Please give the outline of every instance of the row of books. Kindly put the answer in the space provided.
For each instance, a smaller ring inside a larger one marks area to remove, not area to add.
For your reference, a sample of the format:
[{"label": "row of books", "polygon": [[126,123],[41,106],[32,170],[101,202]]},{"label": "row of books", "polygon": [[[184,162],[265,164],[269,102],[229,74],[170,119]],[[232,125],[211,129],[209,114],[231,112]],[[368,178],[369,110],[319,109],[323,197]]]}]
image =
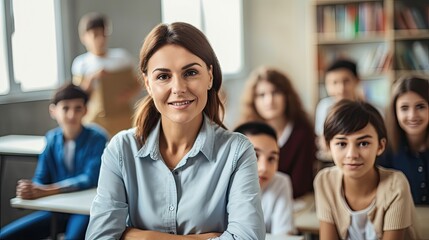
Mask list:
[{"label": "row of books", "polygon": [[367,35],[382,32],[385,30],[385,17],[382,2],[362,2],[362,3],[327,5],[317,6],[317,32],[326,38],[355,38],[362,35]]},{"label": "row of books", "polygon": [[429,4],[421,6],[404,6],[398,2],[395,8],[394,18],[395,20],[395,29],[429,29]]},{"label": "row of books", "polygon": [[396,68],[400,70],[420,70],[429,71],[429,42],[413,41],[415,42],[398,42],[396,45]]},{"label": "row of books", "polygon": [[341,58],[352,59],[357,63],[357,69],[359,74],[364,77],[366,76],[370,76],[379,74],[391,68],[392,58],[392,53],[388,49],[387,45],[382,43],[375,46],[371,45],[360,48],[358,54],[355,50],[344,48],[345,49],[327,50],[319,50],[318,58],[318,67],[319,71],[323,72],[334,60]]}]

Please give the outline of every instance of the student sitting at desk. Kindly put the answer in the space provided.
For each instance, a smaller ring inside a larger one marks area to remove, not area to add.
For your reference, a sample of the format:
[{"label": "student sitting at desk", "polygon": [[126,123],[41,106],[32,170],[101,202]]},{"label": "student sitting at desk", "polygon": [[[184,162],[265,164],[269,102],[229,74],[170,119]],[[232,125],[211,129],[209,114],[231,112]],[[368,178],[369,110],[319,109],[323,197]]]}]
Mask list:
[{"label": "student sitting at desk", "polygon": [[408,76],[397,80],[393,87],[390,108],[387,116],[389,131],[389,140],[390,146],[387,152],[383,157],[379,159],[379,165],[388,168],[392,168],[402,171],[408,179],[415,204],[419,204],[429,205],[429,80],[415,76]]},{"label": "student sitting at desk", "polygon": [[314,130],[309,118],[303,107],[301,100],[290,79],[282,72],[274,68],[268,67],[261,67],[254,70],[248,80],[242,98],[240,122],[255,121],[262,121],[268,124],[275,130],[278,137],[278,145],[280,149],[280,154],[278,170],[290,176],[293,188],[293,195],[294,201],[299,204],[294,205],[296,212],[305,207],[304,198],[313,193],[313,187],[312,183],[314,178],[313,169],[316,156],[316,147]]},{"label": "student sitting at desk", "polygon": [[262,193],[261,200],[264,217],[266,232],[274,235],[283,234],[292,234],[296,232],[293,219],[293,205],[292,184],[289,176],[283,173],[278,171],[279,155],[279,148],[277,144],[277,138],[275,130],[268,125],[262,122],[247,122],[237,127],[234,132],[239,132],[247,136],[250,141],[253,145],[257,156],[259,181]]},{"label": "student sitting at desk", "polygon": [[377,167],[375,163],[376,157],[382,154],[386,145],[386,130],[382,117],[376,108],[365,102],[353,101],[344,99],[334,105],[328,115],[324,125],[324,135],[327,146],[330,150],[336,166],[323,169],[316,176],[314,183],[317,215],[320,221],[320,240],[351,239],[416,239],[414,206],[408,182],[404,174],[399,171]]},{"label": "student sitting at desk", "polygon": [[[49,131],[46,135],[46,147],[40,157],[32,180],[22,179],[18,181],[16,192],[17,196],[23,199],[34,199],[60,193],[91,188],[97,185],[101,160],[101,156],[107,141],[107,137],[97,130],[85,127],[81,123],[83,117],[86,113],[86,104],[89,96],[80,88],[72,84],[66,84],[56,92],[49,107],[50,114],[58,123],[59,127]],[[0,232],[0,239],[40,239],[48,237],[50,233],[51,220],[52,212],[38,211],[21,218],[4,227]],[[89,216],[76,214],[61,214],[58,220],[59,230],[65,231],[65,239],[84,239],[85,232],[89,221]]]}]

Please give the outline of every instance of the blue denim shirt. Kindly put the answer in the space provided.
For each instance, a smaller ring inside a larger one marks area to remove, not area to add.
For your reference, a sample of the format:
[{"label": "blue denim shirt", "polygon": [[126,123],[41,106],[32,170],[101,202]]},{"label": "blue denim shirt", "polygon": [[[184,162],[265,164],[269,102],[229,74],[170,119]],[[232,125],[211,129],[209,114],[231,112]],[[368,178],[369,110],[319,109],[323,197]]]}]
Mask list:
[{"label": "blue denim shirt", "polygon": [[379,165],[387,168],[391,168],[402,171],[406,176],[408,180],[413,198],[414,204],[422,204],[429,205],[429,150],[419,153],[413,153],[404,142],[399,148],[398,153],[393,153],[393,151],[389,149],[378,161]]},{"label": "blue denim shirt", "polygon": [[110,142],[103,155],[99,183],[96,196],[91,209],[91,217],[87,232],[86,239],[119,239],[127,226],[148,230],[181,235],[215,232],[223,233],[219,239],[265,239],[265,231],[263,215],[261,207],[257,168],[256,155],[250,142],[241,134],[229,132],[215,124],[206,117],[193,146],[173,170],[169,169],[164,162],[159,150],[159,136],[161,128],[160,121],[151,133],[143,147],[139,147],[135,137],[135,129],[124,131],[116,135]]},{"label": "blue denim shirt", "polygon": [[40,184],[55,184],[59,186],[63,192],[86,189],[92,187],[96,187],[98,179],[101,162],[101,156],[106,145],[107,141],[107,136],[102,134],[101,132],[92,128],[84,127],[75,140],[76,145],[72,171],[69,171],[64,161],[64,137],[62,129],[58,127],[47,132],[45,136],[47,144],[43,152],[39,157],[33,180],[33,182]]}]

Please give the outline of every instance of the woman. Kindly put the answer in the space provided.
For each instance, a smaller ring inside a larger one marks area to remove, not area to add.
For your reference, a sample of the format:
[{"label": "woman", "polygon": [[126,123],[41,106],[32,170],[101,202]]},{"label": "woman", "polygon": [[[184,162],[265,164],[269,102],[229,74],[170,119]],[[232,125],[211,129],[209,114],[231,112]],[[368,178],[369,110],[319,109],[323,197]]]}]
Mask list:
[{"label": "woman", "polygon": [[393,87],[391,102],[387,120],[390,146],[389,151],[380,159],[379,164],[385,167],[401,170],[406,176],[410,185],[413,198],[415,204],[429,204],[429,107],[429,83],[427,79],[416,77],[407,77],[399,79]]},{"label": "woman", "polygon": [[276,130],[280,152],[279,166],[278,170],[287,174],[291,177],[294,199],[298,198],[312,191],[313,173],[313,165],[315,158],[316,147],[315,142],[315,135],[311,124],[308,117],[303,108],[299,97],[288,78],[278,70],[270,68],[263,67],[254,71],[248,80],[246,88],[244,91],[242,107],[241,122],[252,121],[263,121],[267,123]]},{"label": "woman", "polygon": [[136,113],[136,128],[121,132],[111,140],[103,155],[98,188],[91,210],[91,218],[86,237],[90,239],[99,239],[105,236],[127,239],[204,239],[221,237],[218,239],[264,239],[265,234],[263,215],[261,207],[258,181],[256,156],[251,144],[243,135],[228,132],[223,125],[219,114],[223,107],[218,95],[222,80],[220,66],[216,56],[206,38],[197,28],[185,23],[174,23],[170,25],[161,24],[154,28],[146,38],[140,53],[140,68],[148,96],[141,102]]}]

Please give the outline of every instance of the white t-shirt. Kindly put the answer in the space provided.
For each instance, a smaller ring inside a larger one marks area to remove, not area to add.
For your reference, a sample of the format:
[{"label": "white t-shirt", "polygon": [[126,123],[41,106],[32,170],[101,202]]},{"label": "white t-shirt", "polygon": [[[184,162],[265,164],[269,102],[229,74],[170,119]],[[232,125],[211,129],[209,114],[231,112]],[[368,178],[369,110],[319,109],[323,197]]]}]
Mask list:
[{"label": "white t-shirt", "polygon": [[272,180],[266,188],[262,192],[261,202],[264,215],[264,220],[266,228],[267,233],[276,234],[281,234],[296,233],[293,218],[293,201],[292,188],[291,181],[289,176],[281,172],[276,172]]},{"label": "white t-shirt", "polygon": [[317,105],[315,115],[315,132],[317,136],[322,136],[323,134],[324,123],[326,119],[328,113],[330,109],[335,103],[336,101],[334,97],[327,97],[322,99],[321,99]]},{"label": "white t-shirt", "polygon": [[64,162],[66,166],[69,171],[73,171],[74,167],[74,158],[76,145],[75,141],[71,140],[64,142]]},{"label": "white t-shirt", "polygon": [[71,70],[73,76],[85,76],[96,72],[104,68],[107,71],[116,71],[124,69],[129,68],[135,69],[135,65],[133,57],[125,50],[118,48],[113,49],[108,49],[106,55],[102,57],[95,55],[90,52],[85,53],[76,57],[73,62]]},{"label": "white t-shirt", "polygon": [[377,235],[374,227],[368,217],[368,213],[375,207],[375,200],[373,200],[371,204],[367,208],[362,210],[356,211],[351,210],[350,208],[343,198],[343,204],[345,204],[347,211],[349,211],[351,215],[351,224],[348,228],[348,233],[347,240],[377,239]]}]

